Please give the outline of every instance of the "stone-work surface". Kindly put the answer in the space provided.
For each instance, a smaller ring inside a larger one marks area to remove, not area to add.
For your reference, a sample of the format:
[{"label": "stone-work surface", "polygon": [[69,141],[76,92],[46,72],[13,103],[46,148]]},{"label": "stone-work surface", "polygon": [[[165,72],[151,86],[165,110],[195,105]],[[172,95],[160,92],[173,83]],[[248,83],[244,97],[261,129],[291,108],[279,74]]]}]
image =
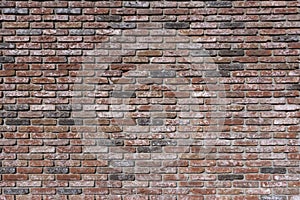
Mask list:
[{"label": "stone-work surface", "polygon": [[298,0],[280,1],[92,1],[88,0],[76,1],[55,0],[45,1],[17,1],[7,0],[0,3],[0,156],[0,199],[11,200],[69,199],[84,200],[100,199],[119,200],[143,199],[156,200],[211,199],[234,200],[300,200],[300,156],[299,152],[300,140],[300,63],[300,4]]}]

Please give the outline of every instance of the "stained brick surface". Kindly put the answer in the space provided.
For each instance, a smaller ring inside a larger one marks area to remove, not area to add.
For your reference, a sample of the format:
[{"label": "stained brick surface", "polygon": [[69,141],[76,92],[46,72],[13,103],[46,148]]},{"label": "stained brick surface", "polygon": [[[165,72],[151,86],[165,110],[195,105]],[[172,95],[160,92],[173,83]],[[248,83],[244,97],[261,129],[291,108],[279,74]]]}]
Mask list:
[{"label": "stained brick surface", "polygon": [[128,200],[132,199],[149,200],[159,199],[236,200],[300,200],[299,152],[300,140],[300,56],[300,4],[298,0],[280,1],[92,1],[88,0],[76,1],[55,0],[45,1],[17,1],[7,0],[0,2],[0,199],[13,200],[65,199],[90,200],[95,199]]}]

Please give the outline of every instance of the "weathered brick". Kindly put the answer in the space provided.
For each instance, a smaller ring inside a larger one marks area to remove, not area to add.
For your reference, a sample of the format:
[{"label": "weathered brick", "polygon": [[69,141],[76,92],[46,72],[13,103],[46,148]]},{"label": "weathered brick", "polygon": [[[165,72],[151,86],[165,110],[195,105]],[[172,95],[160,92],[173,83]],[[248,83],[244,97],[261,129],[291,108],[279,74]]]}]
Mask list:
[{"label": "weathered brick", "polygon": [[82,120],[70,119],[59,119],[58,124],[61,125],[76,125],[74,124],[78,125],[82,125],[83,121],[82,123]]},{"label": "weathered brick", "polygon": [[169,23],[165,23],[164,28],[169,29],[188,29],[190,26],[190,24],[185,22],[167,22]]},{"label": "weathered brick", "polygon": [[31,29],[33,30],[27,29],[18,29],[17,31],[16,29],[16,34],[19,35],[42,35],[42,30],[40,29]]},{"label": "weathered brick", "polygon": [[67,167],[49,167],[45,169],[46,173],[51,174],[67,174],[69,172],[69,168]]},{"label": "weathered brick", "polygon": [[82,189],[69,189],[63,188],[65,189],[59,189],[55,190],[57,191],[57,194],[64,195],[77,195],[82,193]]},{"label": "weathered brick", "polygon": [[236,175],[229,174],[231,175],[227,174],[229,175],[218,175],[218,180],[224,180],[222,181],[231,180],[231,181],[234,180],[240,180],[244,179],[244,175],[240,175],[234,174]]},{"label": "weathered brick", "polygon": [[0,167],[0,174],[12,174],[16,173],[16,168],[14,167]]},{"label": "weathered brick", "polygon": [[245,28],[245,23],[243,22],[224,22],[220,24],[219,28],[224,29],[238,29]]},{"label": "weathered brick", "polygon": [[126,161],[126,160],[124,161],[111,161],[110,164],[111,166],[116,167],[133,167],[135,163],[134,161],[128,161],[130,160]]},{"label": "weathered brick", "polygon": [[268,167],[266,168],[261,168],[260,171],[261,173],[272,174],[285,174],[287,172],[286,168],[274,168]]},{"label": "weathered brick", "polygon": [[205,2],[207,7],[221,8],[232,7],[232,2],[230,1],[207,1],[209,2]]},{"label": "weathered brick", "polygon": [[14,188],[10,188],[8,189],[4,189],[3,192],[5,194],[12,195],[16,195],[29,194],[29,189],[20,188],[18,189]]},{"label": "weathered brick", "polygon": [[125,7],[138,8],[148,8],[150,4],[150,2],[146,2],[145,0],[145,2],[141,1],[127,1],[123,3],[125,4],[124,5]]},{"label": "weathered brick", "polygon": [[18,104],[14,105],[4,105],[4,109],[8,111],[22,111],[29,110],[29,105],[27,104]]},{"label": "weathered brick", "polygon": [[234,63],[230,64],[219,64],[218,66],[219,70],[230,71],[244,70],[244,65],[240,63]]},{"label": "weathered brick", "polygon": [[5,8],[2,10],[3,14],[17,14],[15,15],[22,14],[27,15],[29,13],[29,9],[27,8]]},{"label": "weathered brick", "polygon": [[69,33],[72,37],[72,35],[93,35],[97,32],[95,30],[91,29],[71,29],[70,31],[69,29]]},{"label": "weathered brick", "polygon": [[174,146],[178,143],[176,141],[166,140],[155,140],[150,143],[154,146]]},{"label": "weathered brick", "polygon": [[109,176],[110,180],[125,181],[133,181],[135,180],[135,176],[131,174],[112,174]]},{"label": "weathered brick", "polygon": [[55,11],[56,14],[70,14],[68,15],[72,14],[70,15],[75,14],[81,14],[81,8],[56,8]]},{"label": "weathered brick", "polygon": [[28,119],[6,119],[6,125],[30,125],[30,120]]},{"label": "weathered brick", "polygon": [[121,22],[119,23],[110,23],[110,27],[116,29],[132,29],[136,28],[136,24],[134,23],[129,23]]},{"label": "weathered brick", "polygon": [[176,76],[176,72],[174,71],[151,71],[150,74],[151,77],[154,78],[169,78],[174,77]]},{"label": "weathered brick", "polygon": [[96,21],[103,22],[118,22],[122,20],[122,16],[118,15],[100,15],[102,16],[97,16],[96,19]]},{"label": "weathered brick", "polygon": [[152,147],[144,146],[146,147],[141,146],[137,148],[137,151],[140,153],[160,153],[162,152],[162,148],[157,146],[158,147]]},{"label": "weathered brick", "polygon": [[277,196],[274,195],[272,196],[261,196],[261,200],[286,200],[288,199],[284,196],[276,195]]},{"label": "weathered brick", "polygon": [[43,112],[44,117],[49,118],[66,118],[70,117],[70,112],[62,111],[50,111],[46,112]]},{"label": "weathered brick", "polygon": [[136,95],[135,92],[122,92],[124,91],[120,92],[118,91],[114,91],[112,92],[111,93],[111,97],[122,98],[135,98]]},{"label": "weathered brick", "polygon": [[0,49],[14,49],[15,48],[15,44],[11,43],[0,43]]},{"label": "weathered brick", "polygon": [[220,56],[243,56],[244,54],[244,50],[242,49],[235,49],[231,50],[220,50],[219,53]]},{"label": "weathered brick", "polygon": [[299,40],[299,36],[297,35],[284,35],[280,36],[273,36],[273,41],[276,42],[298,42]]},{"label": "weathered brick", "polygon": [[0,56],[0,63],[14,63],[15,61],[14,57],[2,56]]}]

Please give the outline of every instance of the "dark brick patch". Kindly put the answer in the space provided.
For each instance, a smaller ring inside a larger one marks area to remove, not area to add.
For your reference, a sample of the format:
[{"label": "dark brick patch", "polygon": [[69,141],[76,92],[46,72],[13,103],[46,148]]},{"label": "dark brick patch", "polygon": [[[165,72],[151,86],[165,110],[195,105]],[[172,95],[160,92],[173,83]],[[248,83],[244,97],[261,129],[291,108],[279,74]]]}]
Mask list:
[{"label": "dark brick patch", "polygon": [[116,29],[132,29],[136,28],[136,24],[134,23],[129,23],[121,22],[119,23],[110,23],[110,27]]},{"label": "dark brick patch", "polygon": [[14,57],[2,56],[0,56],[0,63],[14,63],[15,61]]},{"label": "dark brick patch", "polygon": [[137,150],[139,153],[160,153],[162,152],[162,148],[158,146],[152,147],[144,146],[140,146],[142,147],[138,147]]},{"label": "dark brick patch", "polygon": [[30,120],[28,119],[6,119],[6,125],[30,125]]},{"label": "dark brick patch", "polygon": [[16,167],[0,167],[0,174],[12,174],[16,173]]},{"label": "dark brick patch", "polygon": [[231,175],[218,175],[218,180],[226,181],[227,180],[240,180],[244,179],[244,175],[233,175],[229,174]]},{"label": "dark brick patch", "polygon": [[96,17],[96,21],[103,22],[118,22],[122,20],[122,17],[118,15],[101,15]]},{"label": "dark brick patch", "polygon": [[46,168],[46,173],[51,174],[67,174],[69,172],[69,168],[67,167],[50,167]]},{"label": "dark brick patch", "polygon": [[109,177],[110,180],[125,181],[133,181],[135,180],[135,176],[131,174],[111,174]]},{"label": "dark brick patch", "polygon": [[205,2],[207,7],[222,8],[232,7],[232,2],[230,1],[207,1],[209,2]]},{"label": "dark brick patch", "polygon": [[165,22],[164,28],[169,29],[188,29],[190,26],[190,24],[186,22],[167,22],[166,24]]},{"label": "dark brick patch", "polygon": [[287,168],[274,168],[269,167],[265,168],[262,168],[260,169],[261,173],[274,174],[285,174],[287,170],[285,169]]},{"label": "dark brick patch", "polygon": [[18,195],[29,194],[29,189],[22,189],[10,188],[8,189],[3,189],[3,193],[5,194],[12,195]]},{"label": "dark brick patch", "polygon": [[220,50],[219,52],[219,56],[244,56],[244,50],[242,49],[234,49],[232,50]]},{"label": "dark brick patch", "polygon": [[57,194],[66,195],[77,195],[82,193],[82,189],[57,189]]}]

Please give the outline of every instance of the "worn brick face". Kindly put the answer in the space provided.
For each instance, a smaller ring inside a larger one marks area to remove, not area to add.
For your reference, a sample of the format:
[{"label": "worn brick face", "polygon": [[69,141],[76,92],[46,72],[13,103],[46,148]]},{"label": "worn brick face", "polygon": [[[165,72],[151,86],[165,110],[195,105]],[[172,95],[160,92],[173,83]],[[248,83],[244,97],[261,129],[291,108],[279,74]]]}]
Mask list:
[{"label": "worn brick face", "polygon": [[300,92],[300,72],[299,67],[300,45],[299,0],[280,1],[229,1],[224,0],[190,1],[85,1],[25,1],[17,0],[0,2],[0,186],[0,199],[15,200],[38,199],[102,199],[123,200],[138,199],[181,199],[286,200],[299,200]]}]

